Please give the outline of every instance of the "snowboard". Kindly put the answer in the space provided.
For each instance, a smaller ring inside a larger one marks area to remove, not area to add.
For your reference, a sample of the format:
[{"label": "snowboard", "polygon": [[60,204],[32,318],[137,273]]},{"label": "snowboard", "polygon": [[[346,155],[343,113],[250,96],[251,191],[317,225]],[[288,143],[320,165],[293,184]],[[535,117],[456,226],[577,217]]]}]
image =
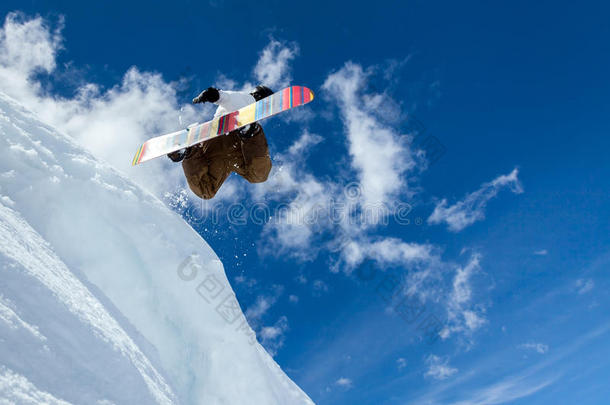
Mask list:
[{"label": "snowboard", "polygon": [[150,139],[140,146],[133,159],[132,165],[136,165],[181,149],[192,146],[216,137],[224,135],[232,131],[282,112],[311,102],[315,96],[309,88],[301,86],[291,86],[238,110],[216,118],[204,123],[191,126],[189,128]]}]

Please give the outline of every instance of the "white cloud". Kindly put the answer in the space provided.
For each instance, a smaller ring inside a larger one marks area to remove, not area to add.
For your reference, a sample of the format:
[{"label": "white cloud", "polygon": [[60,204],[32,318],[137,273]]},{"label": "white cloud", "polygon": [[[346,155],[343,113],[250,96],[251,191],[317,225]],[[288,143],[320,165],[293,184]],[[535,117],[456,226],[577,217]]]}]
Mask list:
[{"label": "white cloud", "polygon": [[274,243],[268,248],[276,254],[289,254],[305,260],[314,260],[317,253],[312,246],[320,246],[313,241],[328,231],[334,238],[324,246],[328,250],[341,251],[342,263],[348,265],[348,271],[367,257],[382,263],[387,263],[420,259],[424,260],[429,254],[430,246],[403,242],[394,238],[370,240],[366,236],[359,237],[370,225],[348,215],[339,215],[339,218],[330,218],[334,209],[343,212],[352,212],[357,211],[362,202],[358,193],[355,198],[349,197],[347,192],[336,183],[321,181],[302,169],[305,165],[302,160],[309,150],[321,140],[319,136],[304,131],[301,137],[283,154],[277,154],[275,159],[281,162],[281,166],[275,168],[269,180],[255,191],[255,198],[277,198],[283,201],[290,197],[289,203],[266,224],[265,233]]},{"label": "white cloud", "polygon": [[540,354],[545,354],[548,350],[549,349],[548,345],[541,343],[535,343],[531,342],[529,343],[525,343],[518,346],[520,349],[529,350],[533,350]]},{"label": "white cloud", "polygon": [[476,312],[471,310],[464,310],[463,314],[464,320],[465,330],[471,332],[476,330],[486,323],[487,321],[482,314]]},{"label": "white cloud", "polygon": [[548,251],[546,249],[543,249],[535,251],[532,253],[535,255],[544,256],[548,254]]},{"label": "white cloud", "polygon": [[251,307],[247,308],[245,315],[249,322],[256,325],[258,322],[277,300],[277,298],[272,296],[264,296],[260,295],[262,296],[258,296],[255,302]]},{"label": "white cloud", "polygon": [[298,55],[299,51],[298,47],[296,43],[284,43],[271,38],[270,42],[262,51],[253,72],[258,83],[265,85],[276,91],[288,86],[292,80],[291,73],[291,61]]},{"label": "white cloud", "polygon": [[494,405],[508,403],[531,395],[546,387],[554,382],[553,380],[547,380],[539,383],[510,378],[479,390],[474,393],[471,398],[454,402],[451,405]]},{"label": "white cloud", "polygon": [[[348,272],[367,258],[375,260],[379,265],[402,262],[425,261],[430,246],[405,242],[392,238],[373,238],[368,235],[382,220],[393,216],[396,202],[390,199],[408,192],[405,173],[416,166],[407,137],[403,136],[390,125],[385,125],[383,117],[401,115],[394,109],[395,104],[387,94],[364,93],[370,73],[358,65],[348,62],[341,70],[330,75],[324,85],[327,94],[338,103],[342,114],[353,166],[358,177],[359,183],[353,182],[344,187],[339,180],[332,179],[320,180],[308,171],[306,159],[309,151],[324,139],[306,130],[284,153],[275,153],[275,160],[279,165],[274,166],[269,180],[256,188],[252,188],[254,198],[281,201],[282,207],[265,226],[264,235],[271,241],[265,247],[269,253],[277,255],[289,255],[304,261],[314,260],[320,251],[340,252],[341,259],[334,263],[333,270],[344,270]],[[392,110],[392,114],[386,114],[388,109]]]},{"label": "white cloud", "polygon": [[32,90],[39,90],[40,84],[28,81],[34,73],[41,72],[51,73],[56,67],[56,55],[61,48],[62,40],[60,32],[63,27],[63,21],[60,22],[55,30],[51,29],[42,18],[27,19],[22,13],[9,13],[0,32],[0,76],[4,91],[14,97],[16,93],[31,94]]},{"label": "white cloud", "polygon": [[462,267],[457,267],[453,281],[452,290],[447,301],[447,324],[441,333],[441,337],[445,339],[455,332],[461,332],[470,335],[487,322],[484,316],[482,307],[478,307],[472,304],[473,293],[471,283],[473,276],[480,271],[480,254],[475,253],[471,255],[470,259],[466,265]]},{"label": "white cloud", "polygon": [[286,316],[281,316],[275,324],[271,326],[265,326],[261,328],[258,334],[261,340],[261,343],[273,357],[276,355],[278,350],[284,345],[286,332],[289,330],[288,321]]},{"label": "white cloud", "polygon": [[319,180],[310,173],[305,171],[305,159],[309,150],[320,141],[322,138],[305,130],[299,138],[283,153],[276,153],[274,160],[281,163],[274,166],[268,180],[255,188],[251,188],[252,195],[256,199],[276,200],[281,202],[281,209],[274,211],[273,215],[264,227],[263,234],[271,242],[266,245],[267,252],[277,255],[289,255],[304,261],[315,259],[317,253],[311,240],[319,235],[319,228],[328,228],[329,224],[324,214],[325,208],[329,206],[334,195],[336,186]]},{"label": "white cloud", "polygon": [[582,295],[583,294],[590,292],[594,287],[594,282],[592,279],[588,278],[586,279],[580,279],[576,280],[575,284],[578,294]]},{"label": "white cloud", "polygon": [[[388,201],[388,199],[406,191],[406,172],[415,167],[415,161],[406,139],[390,126],[386,125],[381,118],[393,104],[388,94],[362,94],[370,72],[364,71],[360,65],[348,61],[342,69],[328,76],[323,86],[329,96],[338,103],[341,112],[353,167],[357,170],[362,191],[362,199],[365,204],[374,204]],[[390,116],[396,116],[394,111]]]},{"label": "white cloud", "polygon": [[292,303],[298,303],[299,301],[299,297],[295,295],[291,294],[290,296],[289,294],[289,301]]},{"label": "white cloud", "polygon": [[[367,241],[349,242],[342,249],[343,270],[349,272],[363,264],[365,260],[372,260],[373,264],[382,269],[388,266],[398,266],[405,270],[403,274],[396,274],[396,281],[400,288],[395,293],[395,299],[399,300],[406,296],[417,299],[426,306],[426,310],[436,312],[440,306],[447,312],[445,325],[439,334],[445,340],[456,333],[469,338],[487,322],[485,316],[486,306],[478,300],[473,282],[482,275],[480,265],[481,255],[475,252],[471,255],[465,265],[461,266],[454,263],[444,262],[441,258],[439,249],[433,245],[409,243],[393,238],[381,238],[375,242]],[[367,269],[357,275],[369,276],[375,269]],[[449,287],[446,284],[446,276],[454,271]]]},{"label": "white cloud", "polygon": [[[262,328],[260,334],[263,339],[272,340],[272,339],[276,339],[281,336],[285,329],[286,328],[281,325],[279,326],[267,326]],[[286,318],[287,317],[283,317],[279,319],[285,324]]]},{"label": "white cloud", "polygon": [[471,275],[479,268],[479,255],[474,255],[468,265],[463,268],[458,268],[453,282],[453,301],[458,306],[459,306],[470,301],[471,295],[471,291],[469,283]]},{"label": "white cloud", "polygon": [[372,258],[380,262],[391,263],[405,263],[415,261],[427,261],[431,259],[433,249],[431,245],[408,243],[395,238],[384,238],[367,245],[367,255]]},{"label": "white cloud", "polygon": [[323,137],[311,133],[306,129],[301,136],[301,137],[288,148],[287,154],[292,157],[303,161],[303,157],[310,151],[312,147],[318,144],[323,141]]},{"label": "white cloud", "polygon": [[342,258],[348,272],[362,263],[365,259],[371,259],[383,266],[390,264],[401,264],[408,267],[420,263],[428,263],[436,259],[433,246],[428,244],[409,243],[396,238],[380,238],[373,240],[362,238],[359,240],[352,240],[344,244],[341,251]]},{"label": "white cloud", "polygon": [[253,278],[249,278],[243,275],[239,275],[234,278],[235,282],[238,284],[243,285],[248,288],[250,289],[257,285],[257,280]]},{"label": "white cloud", "polygon": [[[564,360],[572,358],[582,352],[589,353],[592,341],[596,341],[607,334],[610,330],[610,323],[606,322],[589,331],[580,334],[563,346],[555,348],[552,354],[537,360],[527,368],[518,370],[513,374],[505,375],[493,382],[481,382],[481,375],[495,376],[498,370],[498,361],[496,355],[486,356],[484,361],[473,363],[468,368],[474,371],[463,373],[457,378],[442,384],[437,384],[416,398],[410,397],[403,402],[414,405],[424,404],[437,405],[443,404],[460,405],[495,405],[515,402],[519,399],[528,397],[559,381],[566,375],[572,375],[575,371],[573,362]],[[527,404],[533,401],[519,401]],[[462,387],[469,387],[465,392]]]},{"label": "white cloud", "polygon": [[478,221],[485,219],[485,209],[488,201],[495,197],[501,189],[507,187],[514,193],[518,194],[524,192],[518,178],[518,170],[516,167],[512,172],[507,175],[502,175],[490,182],[484,184],[477,190],[465,196],[463,200],[457,202],[453,205],[447,206],[448,203],[446,199],[441,200],[436,206],[433,212],[428,219],[428,223],[433,224],[439,224],[443,222],[447,223],[449,231],[458,232]]},{"label": "white cloud", "polygon": [[340,377],[334,384],[344,389],[349,389],[353,388],[353,383],[351,379],[344,377]]},{"label": "white cloud", "polygon": [[272,325],[265,325],[263,319],[270,309],[276,303],[283,292],[283,286],[273,285],[273,295],[259,295],[252,306],[246,308],[245,315],[250,325],[256,332],[261,343],[272,356],[276,355],[278,350],[284,345],[286,333],[289,329],[287,316],[282,316]]},{"label": "white cloud", "polygon": [[328,292],[329,288],[327,284],[323,281],[318,279],[319,280],[314,280],[312,284],[314,293],[315,296],[323,295],[321,294]]},{"label": "white cloud", "polygon": [[403,369],[407,366],[407,362],[406,359],[402,358],[398,358],[396,361],[397,366],[398,370],[402,370]]},{"label": "white cloud", "polygon": [[449,362],[448,358],[442,358],[438,356],[434,355],[429,355],[426,359],[426,363],[428,367],[427,371],[425,372],[424,376],[433,378],[437,380],[443,380],[448,378],[458,372],[458,369],[450,366],[448,363]]}]

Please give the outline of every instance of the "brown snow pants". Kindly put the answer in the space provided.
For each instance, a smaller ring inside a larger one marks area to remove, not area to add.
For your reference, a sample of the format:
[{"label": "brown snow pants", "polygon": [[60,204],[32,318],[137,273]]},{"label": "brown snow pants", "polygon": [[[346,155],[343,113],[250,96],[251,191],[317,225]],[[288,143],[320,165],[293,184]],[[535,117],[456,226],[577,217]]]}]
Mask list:
[{"label": "brown snow pants", "polygon": [[189,186],[196,195],[204,199],[211,199],[232,172],[236,172],[251,183],[260,183],[267,180],[271,167],[271,161],[265,136],[261,126],[257,124],[254,136],[243,140],[237,135],[237,131],[210,140],[201,144],[201,147],[195,145],[195,149],[182,163],[184,172]]}]

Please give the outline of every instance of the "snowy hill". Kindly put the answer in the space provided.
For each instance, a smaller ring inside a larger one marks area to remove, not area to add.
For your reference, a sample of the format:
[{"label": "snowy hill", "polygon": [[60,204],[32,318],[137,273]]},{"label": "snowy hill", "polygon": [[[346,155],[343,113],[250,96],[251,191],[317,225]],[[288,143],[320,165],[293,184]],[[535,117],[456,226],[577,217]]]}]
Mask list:
[{"label": "snowy hill", "polygon": [[311,400],[292,382],[254,338],[225,275],[223,266],[209,246],[185,222],[151,194],[141,189],[107,165],[98,161],[67,137],[46,125],[12,99],[0,92],[0,400],[8,399],[9,403],[166,404],[312,404]]}]

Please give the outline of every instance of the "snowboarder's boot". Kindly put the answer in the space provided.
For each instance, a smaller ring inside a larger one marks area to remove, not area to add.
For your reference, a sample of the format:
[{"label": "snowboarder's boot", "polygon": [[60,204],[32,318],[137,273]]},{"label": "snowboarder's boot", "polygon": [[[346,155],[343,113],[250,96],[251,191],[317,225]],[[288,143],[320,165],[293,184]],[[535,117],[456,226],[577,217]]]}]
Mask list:
[{"label": "snowboarder's boot", "polygon": [[168,158],[174,162],[180,162],[191,155],[193,151],[193,147],[188,147],[190,148],[184,148],[167,154]]},{"label": "snowboarder's boot", "polygon": [[252,137],[257,133],[261,131],[260,125],[257,123],[252,123],[254,124],[247,125],[237,130],[237,133],[240,138],[244,141]]}]

